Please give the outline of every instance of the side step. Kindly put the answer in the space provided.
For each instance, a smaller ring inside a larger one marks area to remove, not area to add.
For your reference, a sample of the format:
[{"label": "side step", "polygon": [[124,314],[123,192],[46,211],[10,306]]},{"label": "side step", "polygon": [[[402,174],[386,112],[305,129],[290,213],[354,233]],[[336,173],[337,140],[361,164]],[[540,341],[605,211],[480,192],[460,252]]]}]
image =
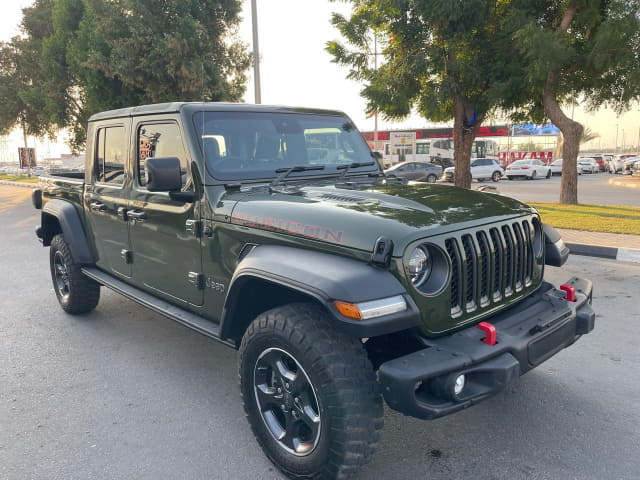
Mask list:
[{"label": "side step", "polygon": [[121,280],[103,272],[97,268],[91,267],[82,267],[82,273],[88,277],[139,304],[192,329],[204,335],[212,338],[232,348],[237,348],[234,343],[220,338],[220,327],[212,322],[163,300],[159,299],[152,295],[138,288],[132,286]]}]

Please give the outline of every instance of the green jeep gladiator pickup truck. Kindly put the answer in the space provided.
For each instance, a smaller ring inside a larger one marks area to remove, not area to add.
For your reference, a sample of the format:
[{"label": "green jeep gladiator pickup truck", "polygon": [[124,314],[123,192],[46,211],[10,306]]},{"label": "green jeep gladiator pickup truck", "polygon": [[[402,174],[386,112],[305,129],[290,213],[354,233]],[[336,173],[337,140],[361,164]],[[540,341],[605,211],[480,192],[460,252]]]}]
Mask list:
[{"label": "green jeep gladiator pickup truck", "polygon": [[97,307],[101,285],[239,351],[240,388],[248,420],[266,455],[290,478],[329,479],[349,477],[371,458],[383,424],[383,397],[390,408],[418,418],[433,419],[462,410],[508,387],[513,381],[594,329],[591,281],[575,277],[557,288],[543,280],[544,265],[562,266],[570,253],[555,230],[542,224],[536,210],[511,198],[437,184],[408,185],[398,179],[386,178],[352,121],[339,111],[213,103],[170,103],[122,109],[96,114],[89,121],[85,172],[81,178],[47,176],[33,196],[34,205],[43,211],[35,233],[49,250],[53,287],[64,311],[80,315]]}]

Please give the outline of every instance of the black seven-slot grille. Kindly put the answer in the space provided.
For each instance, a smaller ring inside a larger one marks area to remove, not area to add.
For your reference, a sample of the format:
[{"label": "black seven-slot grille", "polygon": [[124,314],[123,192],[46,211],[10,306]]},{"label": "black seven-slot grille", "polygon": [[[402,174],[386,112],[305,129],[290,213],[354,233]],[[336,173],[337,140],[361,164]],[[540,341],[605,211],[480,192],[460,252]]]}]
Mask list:
[{"label": "black seven-slot grille", "polygon": [[446,250],[451,262],[451,313],[454,318],[465,312],[469,313],[493,303],[497,303],[521,291],[531,285],[534,265],[533,240],[534,233],[531,219],[520,219],[510,223],[493,226],[476,232],[446,239],[445,244]]}]

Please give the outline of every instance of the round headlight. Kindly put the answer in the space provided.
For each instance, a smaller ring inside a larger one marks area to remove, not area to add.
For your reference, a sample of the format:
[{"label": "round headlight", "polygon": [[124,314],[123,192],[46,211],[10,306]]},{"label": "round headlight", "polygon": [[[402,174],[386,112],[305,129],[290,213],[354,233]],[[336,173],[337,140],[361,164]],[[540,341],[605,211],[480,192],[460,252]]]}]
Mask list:
[{"label": "round headlight", "polygon": [[420,246],[414,249],[409,259],[408,266],[408,272],[412,283],[417,286],[424,282],[429,271],[429,257],[426,249]]}]

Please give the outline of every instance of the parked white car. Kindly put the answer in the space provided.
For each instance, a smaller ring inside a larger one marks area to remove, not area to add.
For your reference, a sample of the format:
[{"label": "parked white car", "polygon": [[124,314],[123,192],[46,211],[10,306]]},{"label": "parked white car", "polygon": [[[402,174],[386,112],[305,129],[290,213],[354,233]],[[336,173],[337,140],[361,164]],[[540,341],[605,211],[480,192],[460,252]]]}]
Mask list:
[{"label": "parked white car", "polygon": [[564,159],[560,158],[554,161],[550,164],[551,172],[552,175],[561,175],[562,173],[563,160]]},{"label": "parked white car", "polygon": [[[495,159],[487,158],[478,158],[471,161],[470,168],[472,178],[481,181],[490,179],[495,182],[498,182],[504,175],[504,171]],[[455,167],[449,167],[444,170],[443,178],[448,181],[453,181],[454,177]]]},{"label": "parked white car", "polygon": [[634,156],[634,154],[615,154],[609,164],[609,169],[610,173],[615,174],[623,171],[624,166],[624,162],[628,159]]},{"label": "parked white car", "polygon": [[588,157],[578,157],[578,173],[581,174],[588,173],[593,174],[599,172],[599,166],[597,162],[594,158]]},{"label": "parked white car", "polygon": [[527,178],[533,180],[537,178],[550,178],[552,173],[551,167],[536,159],[525,159],[516,161],[506,167],[506,177],[510,180],[514,178],[521,177]]}]

